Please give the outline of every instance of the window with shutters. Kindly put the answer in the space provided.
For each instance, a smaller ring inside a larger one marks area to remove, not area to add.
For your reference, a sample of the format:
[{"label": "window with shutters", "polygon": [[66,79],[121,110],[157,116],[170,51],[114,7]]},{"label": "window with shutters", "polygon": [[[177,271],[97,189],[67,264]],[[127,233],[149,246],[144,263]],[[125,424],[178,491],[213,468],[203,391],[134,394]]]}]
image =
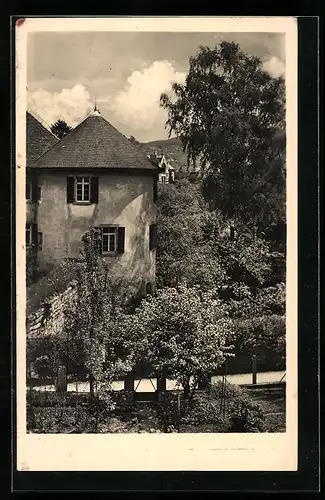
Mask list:
[{"label": "window with shutters", "polygon": [[90,176],[68,176],[67,179],[67,203],[86,204],[98,204],[98,177]]},{"label": "window with shutters", "polygon": [[75,180],[75,198],[74,196],[75,201],[80,202],[88,202],[88,204],[91,200],[90,198],[91,192],[91,182],[90,177],[76,177]]},{"label": "window with shutters", "polygon": [[30,177],[32,176],[27,175],[26,177],[25,192],[26,201],[36,203],[34,202],[40,201],[41,195],[41,190],[39,186],[38,185],[37,178],[34,176]]},{"label": "window with shutters", "polygon": [[32,246],[32,224],[28,223],[26,225],[26,234],[25,238],[26,244],[26,248],[28,248]]},{"label": "window with shutters", "polygon": [[125,229],[124,227],[111,225],[104,225],[100,226],[101,234],[101,254],[120,254],[124,253]]},{"label": "window with shutters", "polygon": [[32,184],[31,180],[27,175],[26,180],[26,201],[32,201]]},{"label": "window with shutters", "polygon": [[38,228],[37,223],[26,223],[25,230],[25,243],[26,249],[28,249],[32,248],[40,250],[42,249],[43,241],[43,234],[39,232],[38,233]]}]

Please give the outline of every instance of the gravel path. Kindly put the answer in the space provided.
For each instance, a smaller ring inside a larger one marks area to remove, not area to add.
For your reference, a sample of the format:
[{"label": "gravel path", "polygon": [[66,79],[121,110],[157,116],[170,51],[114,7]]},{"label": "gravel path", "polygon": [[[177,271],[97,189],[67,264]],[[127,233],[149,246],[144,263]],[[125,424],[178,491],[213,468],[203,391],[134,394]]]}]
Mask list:
[{"label": "gravel path", "polygon": [[[281,380],[285,380],[285,371],[269,371],[271,372],[257,373],[257,384],[272,383],[280,382]],[[143,379],[141,380],[135,380],[134,388],[138,392],[154,392],[156,389],[156,379]],[[229,382],[238,385],[252,384],[252,374],[243,374],[227,375],[227,381]],[[69,383],[67,388],[68,392],[78,391],[79,392],[89,392],[89,382],[78,382],[78,384],[74,383]],[[35,390],[44,391],[55,391],[55,385],[42,385],[34,387]],[[124,381],[118,381],[113,383],[113,390],[123,390],[124,386]],[[177,389],[176,382],[168,379],[166,384],[167,390]],[[212,383],[222,379],[222,376],[212,376]]]}]

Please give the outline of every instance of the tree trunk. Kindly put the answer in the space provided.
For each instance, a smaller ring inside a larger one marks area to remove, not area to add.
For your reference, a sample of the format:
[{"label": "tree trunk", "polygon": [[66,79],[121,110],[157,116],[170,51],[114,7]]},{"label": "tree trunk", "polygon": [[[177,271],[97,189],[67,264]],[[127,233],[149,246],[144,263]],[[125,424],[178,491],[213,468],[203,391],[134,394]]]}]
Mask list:
[{"label": "tree trunk", "polygon": [[211,374],[206,374],[199,379],[198,384],[198,389],[201,390],[206,390],[210,388],[211,386]]},{"label": "tree trunk", "polygon": [[94,396],[95,392],[95,381],[94,376],[90,373],[89,379],[90,387],[90,394],[91,400]]},{"label": "tree trunk", "polygon": [[183,387],[183,391],[184,397],[185,400],[189,398],[190,392],[190,387],[189,382],[186,382]]}]

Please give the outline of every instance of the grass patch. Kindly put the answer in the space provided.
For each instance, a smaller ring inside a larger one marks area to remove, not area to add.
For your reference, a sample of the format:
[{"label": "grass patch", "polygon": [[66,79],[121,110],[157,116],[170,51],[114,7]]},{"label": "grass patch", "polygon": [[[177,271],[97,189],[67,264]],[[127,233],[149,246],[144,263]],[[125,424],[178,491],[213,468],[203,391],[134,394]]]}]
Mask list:
[{"label": "grass patch", "polygon": [[260,404],[264,411],[266,424],[270,432],[286,432],[286,385],[282,384],[281,386],[273,386],[260,388],[258,387],[250,387],[246,389],[252,399]]}]

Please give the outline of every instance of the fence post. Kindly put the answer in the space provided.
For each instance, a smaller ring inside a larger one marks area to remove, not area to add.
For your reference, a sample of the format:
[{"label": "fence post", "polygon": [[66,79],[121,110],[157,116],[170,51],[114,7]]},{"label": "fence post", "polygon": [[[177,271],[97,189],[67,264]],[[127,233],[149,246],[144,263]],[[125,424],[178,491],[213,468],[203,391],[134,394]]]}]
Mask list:
[{"label": "fence post", "polygon": [[56,386],[58,392],[63,393],[67,392],[67,371],[66,366],[60,365],[58,368],[57,384],[57,388]]},{"label": "fence post", "polygon": [[157,391],[158,393],[165,392],[166,390],[166,378],[161,376],[158,376],[157,379]]},{"label": "fence post", "polygon": [[129,372],[125,377],[124,382],[124,391],[131,394],[132,402],[134,401],[134,376],[133,372]]},{"label": "fence post", "polygon": [[256,355],[252,355],[252,383],[254,386],[257,382],[257,357]]},{"label": "fence post", "polygon": [[178,416],[177,425],[177,429],[179,434],[180,433],[180,429],[181,415],[181,408],[180,397],[180,393],[178,390],[177,399]]}]

